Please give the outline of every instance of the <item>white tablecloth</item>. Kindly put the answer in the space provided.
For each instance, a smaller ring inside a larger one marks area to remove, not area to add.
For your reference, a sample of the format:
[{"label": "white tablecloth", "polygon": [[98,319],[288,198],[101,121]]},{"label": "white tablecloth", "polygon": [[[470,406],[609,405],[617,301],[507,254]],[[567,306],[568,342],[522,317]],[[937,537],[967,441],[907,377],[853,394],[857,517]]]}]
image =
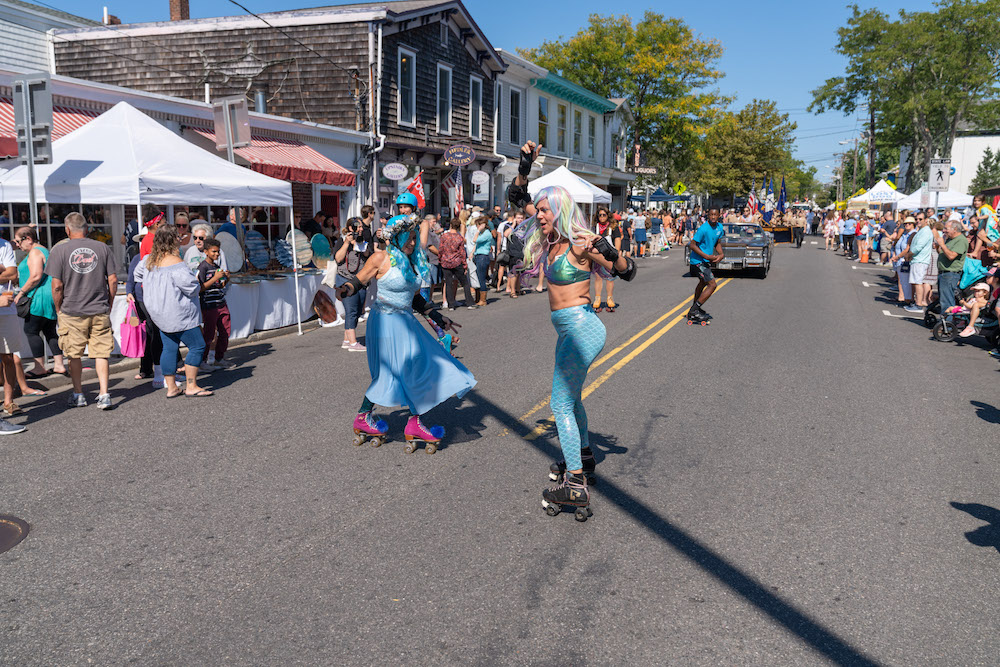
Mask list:
[{"label": "white tablecloth", "polygon": [[[295,308],[295,281],[293,276],[283,277],[277,279],[245,284],[230,284],[226,297],[231,316],[232,330],[231,340],[248,338],[254,331],[262,331],[291,326],[297,323]],[[303,322],[314,315],[311,306],[315,293],[321,289],[335,299],[333,290],[321,285],[323,275],[299,275],[300,314]],[[111,315],[115,344],[114,354],[120,354],[120,327],[125,318],[127,302],[122,285],[114,302]]]}]

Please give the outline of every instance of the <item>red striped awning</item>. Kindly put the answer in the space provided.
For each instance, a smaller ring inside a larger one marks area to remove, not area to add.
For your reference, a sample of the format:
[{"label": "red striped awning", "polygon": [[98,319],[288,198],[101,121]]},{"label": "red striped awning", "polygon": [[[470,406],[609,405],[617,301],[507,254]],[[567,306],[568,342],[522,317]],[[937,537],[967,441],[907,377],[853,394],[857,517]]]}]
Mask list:
[{"label": "red striped awning", "polygon": [[[101,114],[102,112],[93,110],[54,105],[53,110],[53,124],[52,137],[53,141],[81,127]],[[17,155],[16,136],[14,125],[14,116],[13,103],[11,98],[0,97],[0,153],[12,157]]]},{"label": "red striped awning", "polygon": [[[353,187],[356,183],[356,175],[302,142],[295,140],[277,138],[254,134],[251,137],[251,146],[235,149],[235,152],[249,162],[252,170],[285,181],[307,183],[315,183],[347,187]],[[215,143],[215,133],[211,130],[194,127],[193,130]]]}]

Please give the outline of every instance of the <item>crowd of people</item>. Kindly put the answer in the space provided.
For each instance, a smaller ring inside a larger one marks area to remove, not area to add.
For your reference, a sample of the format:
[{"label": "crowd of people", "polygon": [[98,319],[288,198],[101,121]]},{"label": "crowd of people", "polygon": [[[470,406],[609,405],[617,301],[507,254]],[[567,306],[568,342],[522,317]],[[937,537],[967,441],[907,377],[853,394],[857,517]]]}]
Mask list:
[{"label": "crowd of people", "polygon": [[[821,223],[820,232],[825,238],[825,249],[841,253],[846,259],[893,268],[896,278],[896,301],[906,312],[923,315],[927,323],[961,314],[968,323],[956,335],[966,338],[975,335],[977,318],[996,319],[999,315],[996,304],[1000,285],[996,265],[1000,252],[1000,224],[996,211],[983,195],[976,195],[970,208],[923,209],[902,211],[888,210],[865,210],[828,213]],[[991,354],[1000,359],[1000,352],[994,349]]]}]

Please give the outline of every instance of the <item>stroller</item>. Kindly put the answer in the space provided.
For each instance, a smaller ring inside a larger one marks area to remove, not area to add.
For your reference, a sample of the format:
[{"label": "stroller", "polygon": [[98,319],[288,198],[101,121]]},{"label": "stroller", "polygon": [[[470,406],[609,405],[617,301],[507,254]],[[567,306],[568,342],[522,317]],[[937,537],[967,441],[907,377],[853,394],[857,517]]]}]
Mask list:
[{"label": "stroller", "polygon": [[[955,340],[960,332],[970,325],[970,312],[963,312],[938,314],[938,322],[933,325],[932,334],[935,340],[943,342],[950,342]],[[985,337],[988,343],[995,348],[1000,340],[1000,324],[997,319],[995,311],[997,304],[997,299],[991,299],[981,311],[979,316],[972,325],[976,333]],[[940,307],[938,303],[938,312],[940,313]],[[961,292],[957,290],[957,295]]]}]

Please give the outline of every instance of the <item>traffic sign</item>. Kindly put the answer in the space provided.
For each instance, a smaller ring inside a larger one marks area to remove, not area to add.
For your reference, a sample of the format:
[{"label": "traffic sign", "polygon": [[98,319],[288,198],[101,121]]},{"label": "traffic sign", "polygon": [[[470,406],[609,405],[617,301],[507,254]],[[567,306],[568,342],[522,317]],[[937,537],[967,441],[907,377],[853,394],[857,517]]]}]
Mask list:
[{"label": "traffic sign", "polygon": [[945,192],[949,190],[949,184],[951,173],[951,165],[950,158],[934,158],[930,160],[929,188],[931,192]]},{"label": "traffic sign", "polygon": [[676,195],[683,195],[687,190],[686,185],[681,182],[677,182],[673,189],[673,190]]}]

